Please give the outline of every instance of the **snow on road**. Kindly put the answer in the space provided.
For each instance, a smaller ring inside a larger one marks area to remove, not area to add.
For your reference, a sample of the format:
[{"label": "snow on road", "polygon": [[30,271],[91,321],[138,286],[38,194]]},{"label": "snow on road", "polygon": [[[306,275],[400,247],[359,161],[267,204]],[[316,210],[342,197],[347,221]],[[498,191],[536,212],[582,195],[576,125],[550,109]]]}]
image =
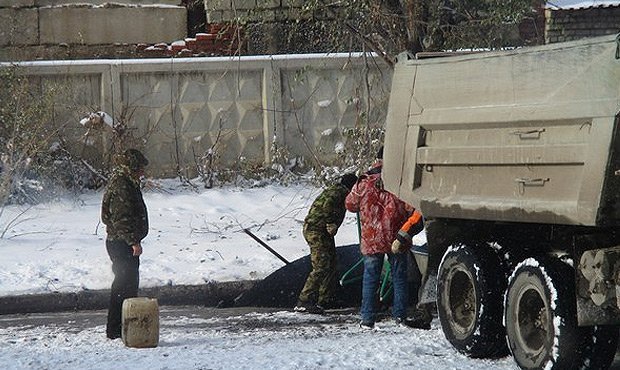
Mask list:
[{"label": "snow on road", "polygon": [[0,368],[7,369],[122,369],[295,369],[454,369],[499,370],[516,368],[510,357],[494,360],[471,359],[456,352],[448,343],[439,329],[437,319],[429,331],[417,330],[398,326],[391,321],[379,322],[376,330],[364,331],[358,327],[358,316],[354,313],[343,313],[320,316],[283,311],[252,313],[222,317],[206,317],[202,315],[161,313],[160,345],[156,348],[138,349],[125,347],[120,340],[106,340],[104,326],[105,312],[100,311],[98,320],[91,325],[77,324],[69,318],[66,322],[43,325],[12,324],[0,321]]}]

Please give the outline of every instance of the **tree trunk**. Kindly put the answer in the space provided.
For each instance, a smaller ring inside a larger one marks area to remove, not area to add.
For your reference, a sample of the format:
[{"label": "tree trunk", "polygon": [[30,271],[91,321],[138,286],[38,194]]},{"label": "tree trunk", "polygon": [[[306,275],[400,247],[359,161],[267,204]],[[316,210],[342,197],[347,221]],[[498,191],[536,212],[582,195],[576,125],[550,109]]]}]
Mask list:
[{"label": "tree trunk", "polygon": [[400,0],[403,11],[408,32],[407,38],[408,42],[407,48],[414,54],[424,50],[422,41],[425,35],[425,25],[427,20],[425,19],[426,13],[424,7],[424,0]]}]

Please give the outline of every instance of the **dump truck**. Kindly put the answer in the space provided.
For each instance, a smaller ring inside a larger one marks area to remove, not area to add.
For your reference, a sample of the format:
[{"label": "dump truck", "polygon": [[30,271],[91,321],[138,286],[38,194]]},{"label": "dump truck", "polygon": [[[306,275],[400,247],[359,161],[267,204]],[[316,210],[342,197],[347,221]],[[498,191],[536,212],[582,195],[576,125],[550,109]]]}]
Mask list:
[{"label": "dump truck", "polygon": [[428,275],[436,278],[437,314],[447,340],[459,351],[471,357],[490,358],[511,354],[521,369],[602,369],[610,367],[617,349],[620,318],[620,54],[618,38],[614,35],[569,42],[507,50],[428,58],[400,54],[394,72],[386,121],[383,178],[386,189],[419,209],[425,217],[429,252]]}]

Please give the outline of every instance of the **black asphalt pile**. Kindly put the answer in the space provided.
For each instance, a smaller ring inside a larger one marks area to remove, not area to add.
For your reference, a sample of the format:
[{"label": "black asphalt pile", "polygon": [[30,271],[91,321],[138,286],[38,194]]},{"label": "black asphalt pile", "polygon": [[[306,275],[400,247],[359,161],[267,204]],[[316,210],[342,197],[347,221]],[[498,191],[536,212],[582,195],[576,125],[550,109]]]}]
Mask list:
[{"label": "black asphalt pile", "polygon": [[[284,266],[257,283],[253,287],[236,298],[233,302],[234,306],[243,307],[247,306],[260,307],[278,307],[291,308],[295,306],[299,294],[311,269],[310,256],[306,256]],[[358,306],[361,300],[361,275],[364,267],[360,264],[350,275],[354,281],[339,286],[337,295],[339,300],[337,308],[353,307]],[[361,258],[358,244],[337,247],[338,267],[338,275],[339,279],[357,263]]]}]

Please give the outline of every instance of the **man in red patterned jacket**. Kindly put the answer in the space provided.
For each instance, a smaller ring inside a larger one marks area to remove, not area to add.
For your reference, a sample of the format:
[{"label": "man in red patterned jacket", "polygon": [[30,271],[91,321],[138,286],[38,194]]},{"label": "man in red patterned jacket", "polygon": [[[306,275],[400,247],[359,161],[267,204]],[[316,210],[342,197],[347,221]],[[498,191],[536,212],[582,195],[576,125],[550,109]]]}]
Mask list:
[{"label": "man in red patterned jacket", "polygon": [[364,329],[373,329],[376,318],[375,300],[385,256],[387,254],[391,269],[394,294],[392,309],[392,316],[399,324],[410,325],[406,319],[408,299],[407,264],[406,254],[400,253],[394,255],[391,251],[391,245],[401,226],[405,223],[413,208],[384,189],[381,181],[382,149],[378,153],[378,160],[366,174],[362,175],[347,196],[345,202],[347,210],[359,213],[361,225],[361,250],[364,260],[364,270],[362,288],[361,320],[360,327]]}]

